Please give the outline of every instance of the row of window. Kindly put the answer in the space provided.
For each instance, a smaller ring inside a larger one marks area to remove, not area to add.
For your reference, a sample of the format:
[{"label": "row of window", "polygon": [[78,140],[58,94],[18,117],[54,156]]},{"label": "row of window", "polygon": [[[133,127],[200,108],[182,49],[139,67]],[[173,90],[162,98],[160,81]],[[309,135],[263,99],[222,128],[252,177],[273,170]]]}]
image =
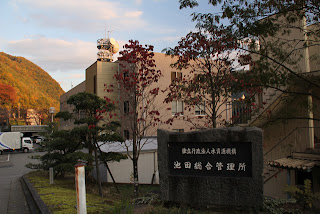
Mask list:
[{"label": "row of window", "polygon": [[[174,115],[178,114],[183,115],[184,109],[184,102],[182,101],[174,100],[176,101],[172,101],[172,115]],[[205,115],[205,102],[202,102],[195,106],[195,115]],[[124,101],[123,106],[123,112],[127,114],[128,112],[129,114],[129,101]]]},{"label": "row of window", "polygon": [[[175,100],[177,101],[172,101],[172,115],[174,115],[178,114],[183,115],[184,109],[184,105],[183,101]],[[195,115],[205,115],[205,103],[203,102],[195,106]],[[181,81],[182,79],[182,72],[171,72],[171,82],[176,81]]]},{"label": "row of window", "polygon": [[[182,115],[183,115],[184,109],[184,105],[183,101],[182,101],[177,100],[172,102],[172,115],[174,115],[178,113]],[[195,107],[195,115],[205,115],[205,106],[204,102],[202,103],[201,103]],[[179,80],[178,81],[182,80],[182,72],[171,72],[171,82],[175,81]],[[123,106],[123,112],[125,113],[129,113],[129,101],[124,101]]]},{"label": "row of window", "polygon": [[[183,101],[172,101],[172,115],[174,115],[178,113],[182,115],[183,115],[184,109],[184,105]],[[205,115],[205,102],[203,102],[199,103],[199,104],[195,106],[195,115]]]},{"label": "row of window", "polygon": [[[183,115],[184,109],[184,103],[183,101],[175,100],[176,101],[172,101],[172,115],[176,115],[177,113],[181,115]],[[205,103],[203,102],[201,103],[198,104],[200,105],[195,106],[195,115],[205,115]],[[178,81],[182,80],[182,72],[171,72],[171,82],[176,81]],[[124,101],[123,106],[123,112],[125,113],[129,113],[129,101]],[[130,133],[128,130],[124,130],[123,132],[123,136],[125,139],[129,139],[130,137]],[[184,129],[174,129],[171,131],[180,132],[184,132]]]}]

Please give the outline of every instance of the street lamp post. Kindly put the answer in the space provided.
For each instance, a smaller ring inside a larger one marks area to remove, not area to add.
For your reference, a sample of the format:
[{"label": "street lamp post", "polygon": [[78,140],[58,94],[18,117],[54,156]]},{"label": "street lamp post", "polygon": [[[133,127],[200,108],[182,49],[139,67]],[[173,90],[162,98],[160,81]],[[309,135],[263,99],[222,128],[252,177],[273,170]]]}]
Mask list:
[{"label": "street lamp post", "polygon": [[51,113],[51,121],[53,124],[53,116],[55,112],[55,108],[54,107],[50,107],[49,110],[50,115]]}]

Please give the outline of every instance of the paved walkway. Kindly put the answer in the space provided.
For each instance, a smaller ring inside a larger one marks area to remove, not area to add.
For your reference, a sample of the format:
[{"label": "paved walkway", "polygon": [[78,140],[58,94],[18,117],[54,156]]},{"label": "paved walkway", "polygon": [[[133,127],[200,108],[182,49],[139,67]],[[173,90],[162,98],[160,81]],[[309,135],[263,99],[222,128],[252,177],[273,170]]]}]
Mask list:
[{"label": "paved walkway", "polygon": [[11,153],[6,153],[0,156],[0,214],[10,214],[14,213],[25,214],[30,214],[27,204],[23,191],[22,186],[20,180],[21,176],[29,172],[31,169],[26,168],[25,165],[30,162],[35,162],[36,160],[29,159],[28,156],[36,154],[34,153],[26,153],[15,152]]},{"label": "paved walkway", "polygon": [[9,198],[8,202],[7,213],[9,214],[14,213],[19,214],[17,213],[26,214],[30,214],[30,213],[27,202],[26,201],[20,180],[20,176],[19,178],[13,178],[11,181]]}]

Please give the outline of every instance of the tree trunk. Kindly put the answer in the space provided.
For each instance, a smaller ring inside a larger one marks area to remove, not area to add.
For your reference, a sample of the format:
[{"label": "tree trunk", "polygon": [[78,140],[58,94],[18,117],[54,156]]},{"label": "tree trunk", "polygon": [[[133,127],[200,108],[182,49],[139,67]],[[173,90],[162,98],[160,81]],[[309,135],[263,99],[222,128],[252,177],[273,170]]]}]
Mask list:
[{"label": "tree trunk", "polygon": [[94,152],[95,157],[96,173],[98,186],[99,192],[100,197],[103,197],[102,190],[101,180],[100,175],[99,163],[97,154],[97,150],[95,147]]},{"label": "tree trunk", "polygon": [[[88,165],[87,163],[89,169],[91,170],[89,171],[88,172],[88,178],[92,183],[93,181],[92,171],[93,167],[93,160],[92,162],[91,157],[88,161]],[[93,150],[91,145],[89,145],[88,148],[88,152],[91,156],[93,151]]]},{"label": "tree trunk", "polygon": [[[114,185],[118,193],[120,193],[120,192],[116,184],[115,180],[111,171],[107,163],[107,161],[104,161],[104,163],[112,179]],[[99,145],[97,145],[98,149],[99,149],[101,155],[101,150]]]},{"label": "tree trunk", "polygon": [[134,100],[133,107],[134,111],[133,126],[133,152],[132,156],[133,166],[134,187],[134,195],[136,198],[139,197],[139,188],[138,171],[138,159],[137,142],[137,136],[138,126],[137,121],[138,115],[139,113],[137,112],[138,106],[137,96],[138,95],[134,94]]},{"label": "tree trunk", "polygon": [[138,173],[138,163],[137,163],[138,161],[136,157],[133,159],[134,179],[134,193],[135,197],[139,197],[139,188]]},{"label": "tree trunk", "polygon": [[133,142],[133,167],[134,183],[134,193],[135,197],[139,197],[139,189],[138,172],[138,163],[137,146],[136,140],[134,137]]},{"label": "tree trunk", "polygon": [[114,178],[108,165],[106,161],[104,161],[104,163],[113,181],[113,183],[118,193],[120,193],[120,192],[117,186]]}]

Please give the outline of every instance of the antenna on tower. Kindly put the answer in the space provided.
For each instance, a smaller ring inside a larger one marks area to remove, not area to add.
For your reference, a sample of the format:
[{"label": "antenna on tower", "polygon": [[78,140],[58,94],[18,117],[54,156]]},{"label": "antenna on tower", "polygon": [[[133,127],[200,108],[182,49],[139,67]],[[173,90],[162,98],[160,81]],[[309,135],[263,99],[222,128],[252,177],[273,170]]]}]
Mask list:
[{"label": "antenna on tower", "polygon": [[[106,23],[105,25],[105,40],[106,38]],[[108,34],[108,36],[109,36],[109,35]]]},{"label": "antenna on tower", "polygon": [[119,50],[119,46],[118,42],[115,41],[115,39],[109,37],[111,32],[114,30],[112,30],[108,31],[108,38],[106,38],[107,29],[105,24],[105,38],[98,39],[97,42],[97,47],[99,50],[97,54],[97,60],[100,61],[105,61],[109,62],[113,60],[112,58],[113,54],[117,53]]},{"label": "antenna on tower", "polygon": [[113,32],[113,30],[109,30],[111,31],[108,31],[108,38],[110,38],[109,35],[109,33]]}]

